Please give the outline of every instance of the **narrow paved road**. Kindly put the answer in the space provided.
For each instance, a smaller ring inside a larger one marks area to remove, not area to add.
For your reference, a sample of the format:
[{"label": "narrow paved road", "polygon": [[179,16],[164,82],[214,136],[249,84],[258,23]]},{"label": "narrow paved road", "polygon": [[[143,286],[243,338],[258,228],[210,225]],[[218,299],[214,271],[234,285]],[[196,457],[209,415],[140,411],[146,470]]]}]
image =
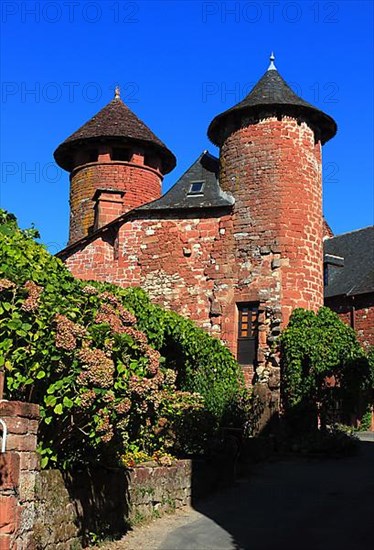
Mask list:
[{"label": "narrow paved road", "polygon": [[185,510],[173,516],[164,517],[148,526],[136,529],[122,541],[106,546],[108,550],[281,550],[374,550],[374,434],[369,434],[360,442],[360,451],[357,456],[335,459],[288,460],[258,465],[249,479],[238,483],[227,491],[199,503],[192,509]]}]

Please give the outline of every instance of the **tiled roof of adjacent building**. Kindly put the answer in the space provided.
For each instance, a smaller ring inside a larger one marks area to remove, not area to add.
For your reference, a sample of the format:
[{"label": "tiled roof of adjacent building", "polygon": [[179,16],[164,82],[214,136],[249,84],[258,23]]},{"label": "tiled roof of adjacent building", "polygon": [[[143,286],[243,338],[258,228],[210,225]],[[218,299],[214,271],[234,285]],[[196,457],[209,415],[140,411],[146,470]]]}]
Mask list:
[{"label": "tiled roof of adjacent building", "polygon": [[241,102],[215,117],[208,128],[208,136],[213,143],[221,146],[230,128],[241,127],[241,122],[244,117],[257,119],[265,116],[281,114],[304,117],[320,135],[323,144],[336,134],[337,126],[332,118],[295,94],[276,69],[272,62],[270,67],[246,97]]},{"label": "tiled roof of adjacent building", "polygon": [[325,298],[341,295],[353,295],[374,292],[374,225],[369,227],[333,237],[324,241],[324,253],[329,255],[344,258],[344,267],[336,266],[329,274],[329,278],[328,283],[325,287]]},{"label": "tiled roof of adjacent building", "polygon": [[112,140],[128,141],[135,141],[142,144],[151,144],[156,151],[158,151],[164,162],[164,173],[170,172],[176,166],[176,160],[174,155],[158,137],[129,109],[119,97],[116,97],[75,132],[64,141],[56,150],[54,154],[56,162],[63,168],[69,170],[70,168],[70,162],[71,152],[80,146],[85,142]]},{"label": "tiled roof of adjacent building", "polygon": [[205,151],[180,178],[170,190],[159,199],[141,206],[136,209],[136,211],[193,209],[200,208],[223,207],[231,206],[234,202],[234,198],[230,195],[222,191],[219,184],[218,177],[219,162],[217,158]]}]

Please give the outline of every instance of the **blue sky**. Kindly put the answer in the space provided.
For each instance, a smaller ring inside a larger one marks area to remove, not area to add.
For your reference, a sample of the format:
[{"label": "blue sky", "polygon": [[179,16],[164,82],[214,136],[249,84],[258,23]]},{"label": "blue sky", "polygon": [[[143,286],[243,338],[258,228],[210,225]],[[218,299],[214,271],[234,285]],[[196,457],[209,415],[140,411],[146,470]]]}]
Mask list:
[{"label": "blue sky", "polygon": [[277,69],[298,94],[332,116],[338,123],[338,135],[323,148],[325,215],[336,234],[373,224],[373,3],[369,1],[297,2],[279,1],[119,1],[81,2],[77,0],[30,2],[3,1],[1,5],[1,175],[0,206],[16,214],[23,228],[35,223],[52,253],[65,246],[68,234],[68,174],[54,165],[53,152],[59,143],[90,118],[112,99],[115,82],[120,84],[124,101],[167,145],[177,157],[177,168],[165,179],[164,190],[168,189],[205,148],[217,155],[217,150],[207,139],[206,130],[213,117],[242,99],[267,69],[269,53],[274,49]]}]

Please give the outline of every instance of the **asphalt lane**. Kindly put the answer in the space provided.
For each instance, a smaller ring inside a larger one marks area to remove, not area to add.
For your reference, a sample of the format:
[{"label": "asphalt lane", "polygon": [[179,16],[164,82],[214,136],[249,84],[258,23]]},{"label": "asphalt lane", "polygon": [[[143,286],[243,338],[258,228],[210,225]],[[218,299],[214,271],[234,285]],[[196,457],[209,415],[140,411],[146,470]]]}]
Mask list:
[{"label": "asphalt lane", "polygon": [[162,540],[158,539],[157,545],[144,545],[144,549],[171,550],[343,550],[374,550],[374,434],[363,434],[357,456],[331,459],[289,460],[258,465],[249,479],[238,483],[227,491],[196,504],[192,513],[184,518],[183,523],[173,527],[168,533],[164,531]]}]

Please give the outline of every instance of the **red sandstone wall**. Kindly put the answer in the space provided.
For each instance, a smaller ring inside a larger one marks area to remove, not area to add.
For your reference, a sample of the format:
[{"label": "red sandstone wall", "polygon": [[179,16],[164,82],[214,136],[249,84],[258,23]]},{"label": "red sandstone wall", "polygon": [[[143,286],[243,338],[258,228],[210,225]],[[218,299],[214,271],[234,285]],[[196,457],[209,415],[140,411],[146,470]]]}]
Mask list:
[{"label": "red sandstone wall", "polygon": [[[230,211],[225,210],[204,218],[198,218],[185,214],[183,219],[169,217],[150,219],[132,219],[122,226],[117,237],[113,240],[100,238],[77,251],[66,260],[66,264],[75,276],[85,279],[105,280],[124,286],[140,286],[146,290],[154,301],[192,319],[212,334],[219,336],[236,355],[237,342],[237,302],[256,301],[260,307],[259,342],[260,346],[258,359],[263,364],[265,360],[265,353],[269,348],[269,313],[266,309],[271,291],[279,292],[279,250],[263,249],[256,262],[243,256],[241,235],[234,232],[234,225]],[[272,321],[273,334],[279,334],[280,308],[274,302]],[[249,366],[244,369],[248,382],[252,380],[254,370]]]},{"label": "red sandstone wall", "polygon": [[360,295],[354,297],[354,301],[350,298],[342,296],[326,299],[326,305],[338,314],[342,321],[351,326],[352,326],[352,316],[351,309],[353,303],[355,308],[354,317],[354,327],[360,342],[366,349],[374,345],[374,293],[369,293]]},{"label": "red sandstone wall", "polygon": [[223,189],[233,193],[236,200],[234,218],[234,233],[240,236],[243,253],[251,264],[262,263],[260,278],[271,278],[272,272],[267,268],[262,249],[269,254],[276,250],[280,255],[273,264],[279,266],[279,272],[269,287],[266,280],[260,283],[260,287],[270,289],[270,301],[279,303],[282,307],[283,323],[287,323],[291,311],[298,306],[317,310],[323,303],[322,256],[322,219],[321,156],[321,143],[315,144],[313,131],[304,123],[298,124],[296,120],[285,116],[282,120],[272,117],[236,131],[227,138],[221,150],[221,171],[220,182]]},{"label": "red sandstone wall", "polygon": [[146,290],[155,301],[164,307],[168,307],[195,320],[203,327],[218,334],[220,329],[211,313],[214,280],[211,273],[216,260],[212,256],[212,252],[220,233],[221,217],[203,218],[189,218],[183,220],[171,218],[142,220],[136,219],[128,222],[121,227],[118,237],[114,242],[98,239],[67,259],[66,264],[75,276],[85,279],[105,280],[125,286],[140,286]]},{"label": "red sandstone wall", "polygon": [[[129,220],[121,228],[117,237],[112,240],[101,238],[69,257],[66,264],[77,277],[106,280],[125,286],[141,286],[161,305],[172,308],[196,321],[204,328],[221,338],[236,355],[237,343],[237,304],[241,302],[256,302],[259,307],[257,373],[261,380],[268,382],[270,389],[279,388],[278,358],[272,353],[272,345],[279,335],[281,324],[286,324],[293,308],[298,307],[317,309],[323,304],[322,249],[321,144],[315,144],[313,131],[304,123],[297,124],[296,120],[287,117],[281,120],[270,118],[235,132],[226,140],[221,151],[221,187],[235,196],[235,206],[219,213],[206,212],[205,217],[195,218],[193,213],[180,215],[179,219],[167,214],[162,218]],[[248,365],[246,375],[251,379],[253,371]]]},{"label": "red sandstone wall", "polygon": [[75,169],[71,174],[70,203],[70,229],[69,240],[70,244],[87,235],[94,222],[94,204],[92,198],[96,190],[102,188],[117,189],[125,192],[123,203],[123,212],[126,212],[140,205],[160,197],[162,178],[161,173],[150,167],[139,164],[115,161],[104,163],[93,163],[84,165]]}]

